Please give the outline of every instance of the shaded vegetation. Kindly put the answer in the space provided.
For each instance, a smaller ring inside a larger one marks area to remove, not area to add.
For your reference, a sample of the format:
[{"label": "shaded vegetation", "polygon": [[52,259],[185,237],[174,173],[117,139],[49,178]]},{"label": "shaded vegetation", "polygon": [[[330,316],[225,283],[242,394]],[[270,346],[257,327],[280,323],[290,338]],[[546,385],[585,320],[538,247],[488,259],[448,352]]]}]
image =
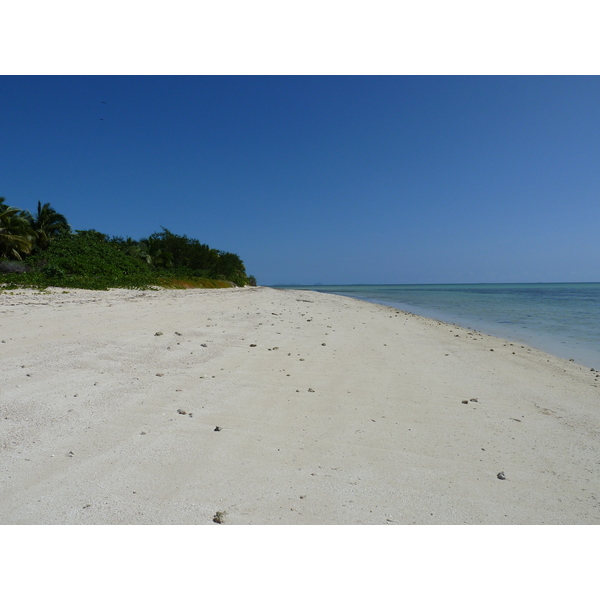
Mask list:
[{"label": "shaded vegetation", "polygon": [[0,198],[0,257],[19,260],[32,251],[34,247],[34,234],[24,213],[20,209],[6,205],[4,198]]},{"label": "shaded vegetation", "polygon": [[32,231],[36,250],[44,250],[48,248],[53,240],[61,235],[71,230],[65,217],[57,212],[47,203],[43,205],[38,200],[37,211],[35,215],[23,210],[23,215],[29,224]]},{"label": "shaded vegetation", "polygon": [[155,285],[172,288],[221,287],[256,285],[255,277],[246,275],[244,264],[238,255],[213,249],[195,239],[175,234],[164,228],[139,241],[130,238],[112,237],[94,230],[82,230],[72,231],[65,217],[46,204],[38,203],[36,215],[9,206],[0,197],[0,284],[10,285],[49,286],[101,289],[124,287],[140,288]]}]

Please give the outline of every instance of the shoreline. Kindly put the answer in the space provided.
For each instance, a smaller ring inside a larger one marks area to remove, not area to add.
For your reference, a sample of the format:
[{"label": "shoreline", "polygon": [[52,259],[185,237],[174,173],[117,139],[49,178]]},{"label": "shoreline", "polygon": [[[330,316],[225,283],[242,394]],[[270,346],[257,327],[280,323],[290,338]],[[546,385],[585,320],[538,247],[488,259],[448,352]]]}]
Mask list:
[{"label": "shoreline", "polygon": [[522,344],[564,360],[570,360],[584,367],[600,369],[600,363],[598,357],[599,353],[591,350],[571,347],[566,352],[561,346],[564,342],[534,330],[528,329],[526,334],[516,329],[492,323],[481,323],[465,318],[458,318],[451,315],[443,314],[443,311],[428,310],[421,307],[392,302],[385,304],[378,299],[368,300],[354,297],[358,300],[363,300],[399,309],[409,314],[413,314],[475,332],[484,334],[517,344]]},{"label": "shoreline", "polygon": [[210,524],[219,511],[224,524],[595,524],[600,521],[595,493],[600,483],[596,465],[600,442],[600,378],[591,369],[526,346],[368,301],[310,291],[261,287],[214,290],[114,290],[103,292],[84,290],[17,291],[0,295],[0,351],[3,357],[0,515],[2,524]]},{"label": "shoreline", "polygon": [[[339,295],[399,309],[406,312],[490,335],[516,343],[525,344],[552,355],[568,360],[572,358],[578,363],[589,368],[600,369],[600,350],[595,346],[576,339],[572,334],[559,336],[551,334],[547,331],[525,326],[518,327],[509,325],[503,322],[487,321],[481,317],[453,314],[442,309],[432,308],[411,304],[407,302],[398,302],[352,293],[318,289],[314,286],[311,291]],[[284,287],[275,289],[312,289],[307,287],[290,288]],[[550,283],[546,285],[553,286],[564,284]],[[340,286],[348,289],[353,286]],[[377,288],[382,286],[373,285]],[[470,284],[460,284],[466,286]],[[330,288],[336,286],[326,286]]]}]

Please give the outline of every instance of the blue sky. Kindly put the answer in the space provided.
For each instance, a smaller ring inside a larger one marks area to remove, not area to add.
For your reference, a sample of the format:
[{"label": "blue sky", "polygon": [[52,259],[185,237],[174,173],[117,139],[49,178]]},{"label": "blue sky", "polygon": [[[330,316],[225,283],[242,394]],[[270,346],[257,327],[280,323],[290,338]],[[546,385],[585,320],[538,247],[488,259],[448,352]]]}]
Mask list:
[{"label": "blue sky", "polygon": [[96,229],[106,234],[142,238],[163,227],[226,251],[238,253],[260,284],[600,281],[600,232],[598,225],[600,178],[600,81],[599,77],[361,76],[72,76],[1,76],[0,83],[0,193],[8,204],[33,211],[39,199],[66,215],[73,229]]}]

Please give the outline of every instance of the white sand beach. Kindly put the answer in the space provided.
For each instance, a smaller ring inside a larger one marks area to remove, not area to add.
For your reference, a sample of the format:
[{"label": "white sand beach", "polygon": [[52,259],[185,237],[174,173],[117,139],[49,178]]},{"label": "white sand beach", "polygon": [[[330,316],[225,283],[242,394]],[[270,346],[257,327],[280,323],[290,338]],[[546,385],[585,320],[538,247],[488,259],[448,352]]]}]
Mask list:
[{"label": "white sand beach", "polygon": [[0,293],[0,524],[276,524],[600,524],[600,378],[598,372],[521,345],[385,307],[340,296],[260,287],[216,290],[89,291],[85,290],[17,290]]}]

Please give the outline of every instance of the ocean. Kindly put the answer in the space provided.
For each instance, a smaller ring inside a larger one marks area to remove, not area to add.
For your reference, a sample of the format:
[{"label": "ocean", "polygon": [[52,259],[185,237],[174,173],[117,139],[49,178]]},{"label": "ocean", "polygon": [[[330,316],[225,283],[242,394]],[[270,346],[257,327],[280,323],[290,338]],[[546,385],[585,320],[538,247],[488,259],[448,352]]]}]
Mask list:
[{"label": "ocean", "polygon": [[412,313],[459,325],[516,342],[521,342],[562,358],[571,359],[580,364],[600,370],[600,283],[540,283],[532,284],[521,283],[515,284],[366,285],[271,286],[283,289],[301,289],[342,295],[390,306]]}]

